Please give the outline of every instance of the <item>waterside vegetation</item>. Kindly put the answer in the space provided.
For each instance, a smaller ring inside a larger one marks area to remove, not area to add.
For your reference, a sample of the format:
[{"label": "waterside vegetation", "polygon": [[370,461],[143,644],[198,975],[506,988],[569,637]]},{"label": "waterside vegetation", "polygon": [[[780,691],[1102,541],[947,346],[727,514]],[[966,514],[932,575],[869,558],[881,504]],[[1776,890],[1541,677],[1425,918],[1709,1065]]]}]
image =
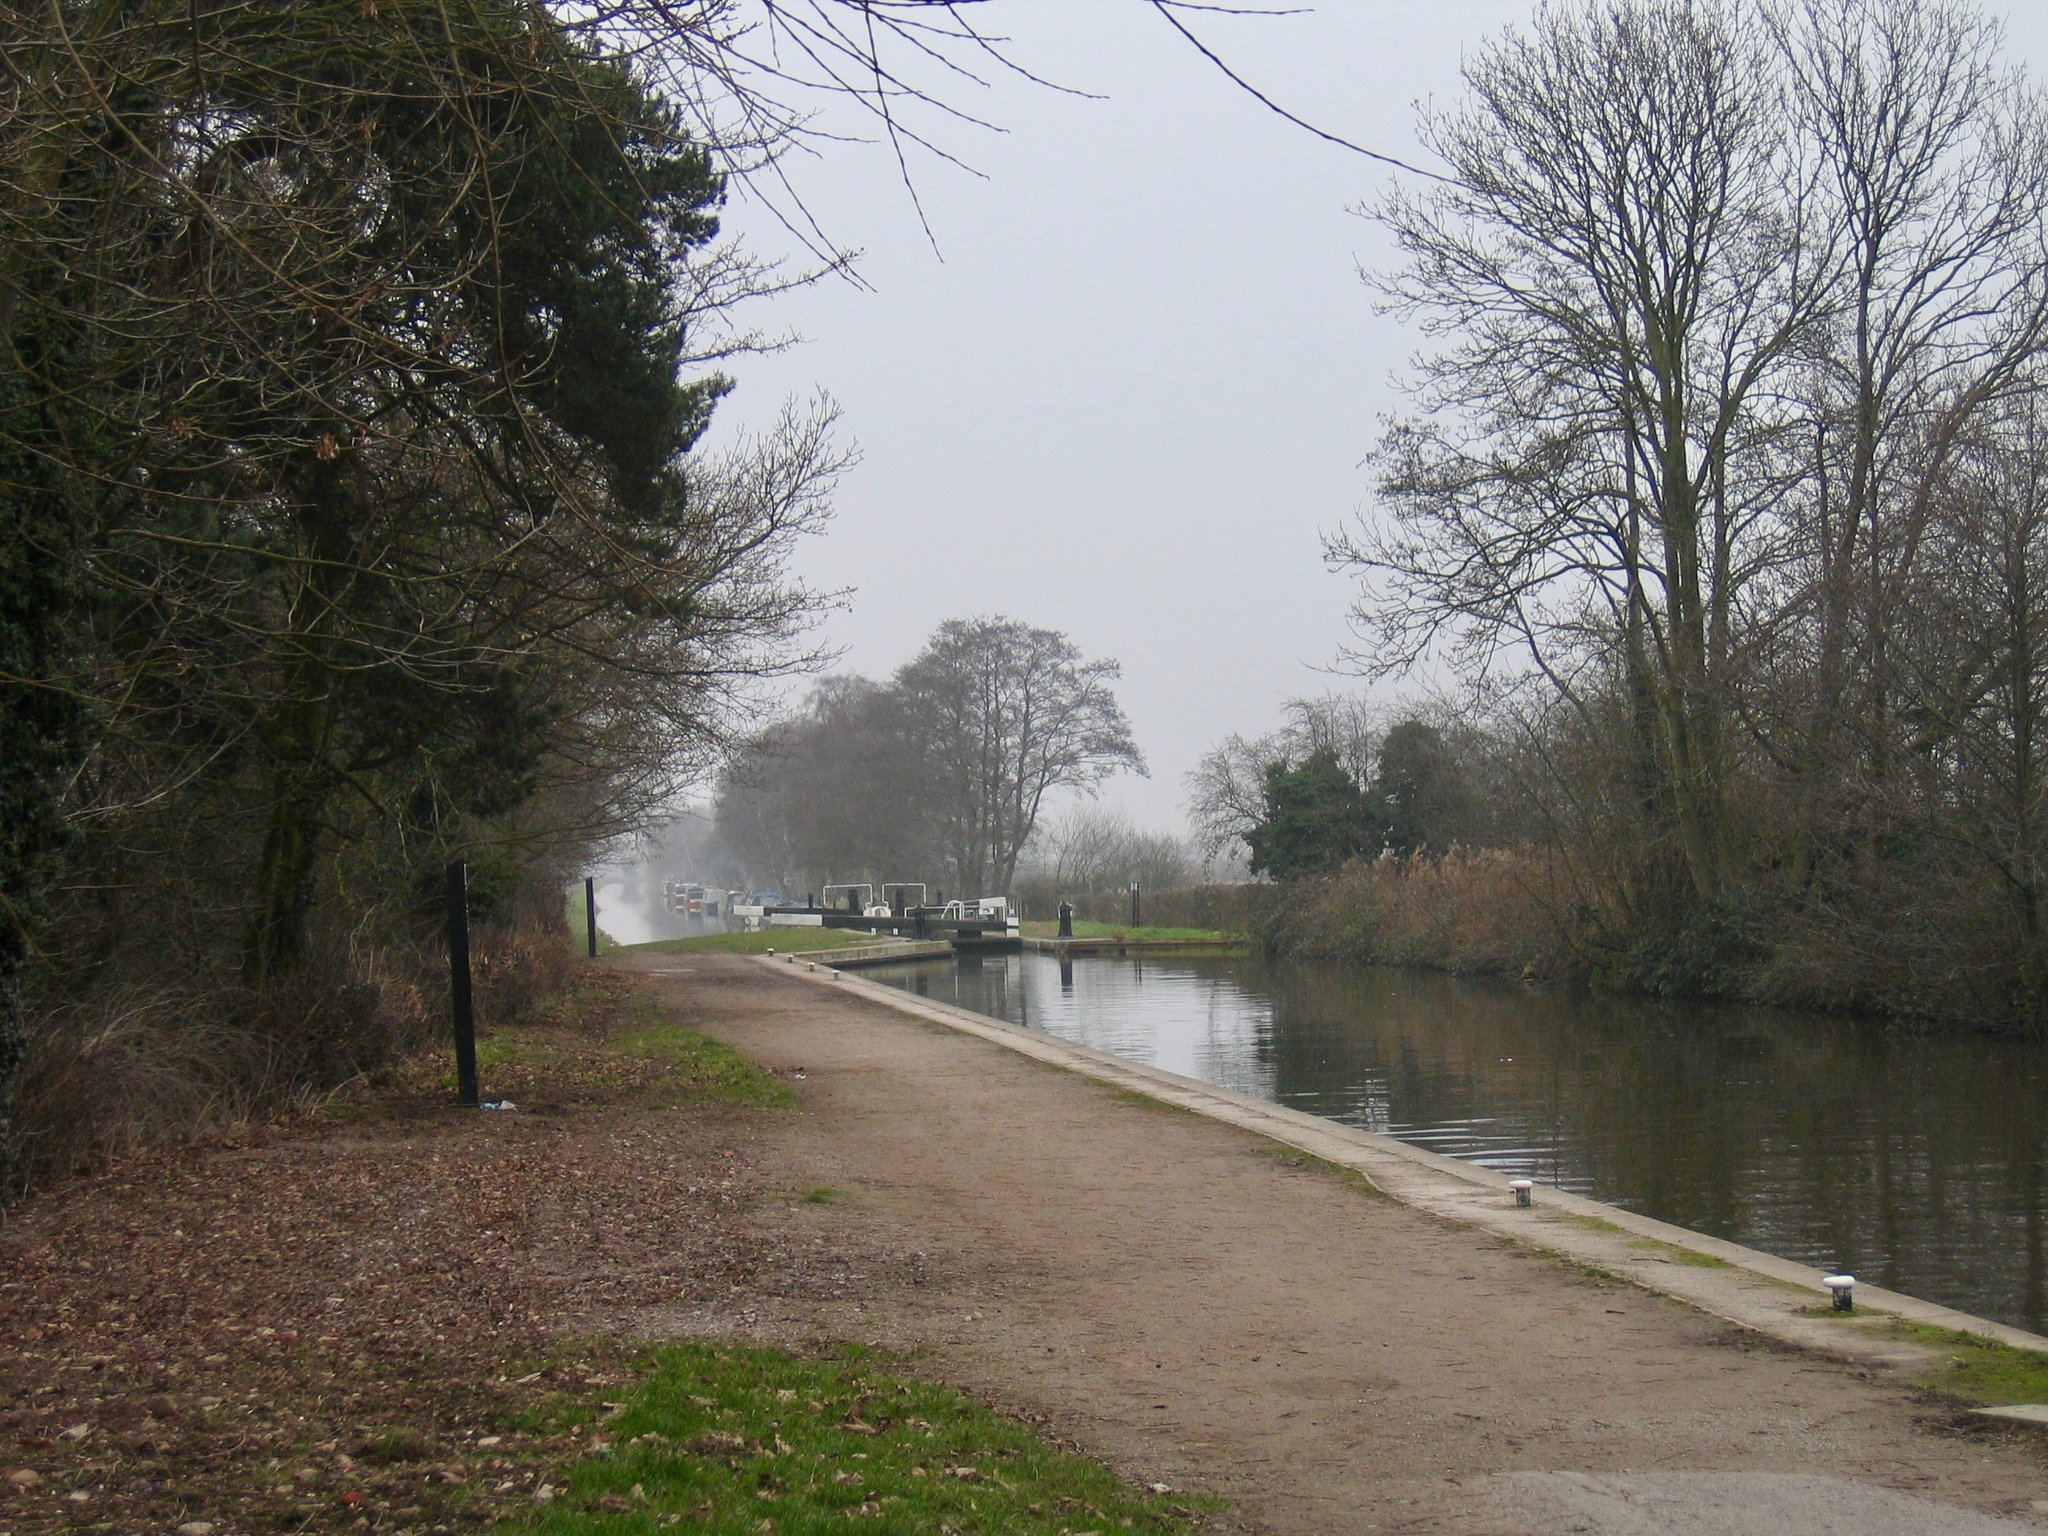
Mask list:
[{"label": "waterside vegetation", "polygon": [[1465,91],[1422,107],[1419,131],[1446,178],[1398,187],[1363,209],[1402,254],[1367,280],[1422,341],[1373,458],[1377,501],[1325,549],[1358,582],[1356,663],[1378,677],[1427,673],[1446,685],[1441,704],[1366,732],[1327,708],[1264,756],[1227,741],[1196,779],[1197,807],[1227,805],[1255,867],[1299,884],[1266,935],[1283,952],[1565,976],[1635,987],[2034,1030],[2048,1024],[2048,124],[2048,99],[2006,56],[1999,24],[1964,0],[1826,0],[1780,5],[1570,0],[1476,46],[1463,63]]}]

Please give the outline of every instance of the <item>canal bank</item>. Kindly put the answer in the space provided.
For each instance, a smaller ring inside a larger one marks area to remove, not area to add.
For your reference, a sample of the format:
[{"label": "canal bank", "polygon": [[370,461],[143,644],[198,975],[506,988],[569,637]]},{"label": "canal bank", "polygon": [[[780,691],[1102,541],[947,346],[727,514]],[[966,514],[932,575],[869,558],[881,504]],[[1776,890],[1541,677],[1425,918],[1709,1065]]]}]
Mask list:
[{"label": "canal bank", "polygon": [[1057,956],[1028,953],[966,962],[877,967],[862,973],[910,992],[1235,1091],[1793,1260],[2048,1335],[2048,1041],[2002,1036],[1955,1038],[1737,1005],[1647,1001],[1501,981],[1240,955]]},{"label": "canal bank", "polygon": [[1895,1321],[2048,1356],[2048,1337],[1865,1282],[1850,1290],[1852,1317],[1841,1316],[1828,1272],[1557,1188],[1515,1190],[1531,1182],[1381,1135],[881,984],[815,962],[802,969],[807,980],[854,990],[875,1001],[1105,1083],[1251,1132],[1363,1177],[1378,1191],[1417,1209],[1521,1243],[1641,1286],[1782,1342],[1861,1365],[1927,1372],[1943,1359],[1940,1347],[1885,1324]]},{"label": "canal bank", "polygon": [[[1366,1193],[1356,1177],[1236,1125],[1171,1106],[1157,1081],[1128,1088],[871,994],[865,985],[779,962],[696,958],[660,982],[683,1017],[799,1083],[800,1112],[760,1131],[761,1220],[856,1253],[846,1297],[825,1307],[770,1296],[754,1326],[774,1337],[852,1338],[915,1352],[934,1373],[1105,1453],[1133,1475],[1224,1495],[1247,1529],[1291,1533],[1413,1529],[1455,1533],[1837,1531],[1883,1536],[2040,1530],[2048,1495],[2039,1439],[1982,1423],[1917,1392],[1901,1371],[1827,1358],[1452,1218]],[[703,1327],[681,1311],[666,1326]]]}]

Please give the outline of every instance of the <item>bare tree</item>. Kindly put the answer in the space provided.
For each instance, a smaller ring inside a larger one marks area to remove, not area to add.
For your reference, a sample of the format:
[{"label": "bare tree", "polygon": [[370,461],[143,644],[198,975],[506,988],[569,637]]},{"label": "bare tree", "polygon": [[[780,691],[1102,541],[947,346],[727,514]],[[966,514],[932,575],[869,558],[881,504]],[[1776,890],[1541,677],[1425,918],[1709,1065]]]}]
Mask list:
[{"label": "bare tree", "polygon": [[1186,842],[1172,834],[1140,831],[1124,815],[1084,800],[1040,828],[1025,855],[1033,880],[1052,897],[1119,891],[1139,882],[1148,890],[1173,889],[1187,883],[1194,871]]},{"label": "bare tree", "polygon": [[1204,755],[1185,778],[1186,803],[1197,849],[1209,860],[1244,851],[1246,835],[1266,817],[1266,770],[1276,762],[1292,770],[1317,753],[1327,751],[1356,785],[1365,785],[1373,774],[1381,711],[1361,697],[1327,694],[1313,698],[1290,698],[1282,704],[1283,723],[1277,731],[1252,739],[1233,733]]},{"label": "bare tree", "polygon": [[1456,184],[1387,197],[1373,212],[1409,257],[1403,272],[1376,279],[1394,310],[1415,316],[1446,345],[1417,362],[1416,415],[1393,426],[1375,456],[1394,528],[1363,528],[1331,542],[1330,558],[1367,576],[1368,665],[1382,672],[1408,668],[1441,641],[1481,668],[1505,645],[1520,647],[1566,691],[1605,679],[1605,660],[1617,655],[1642,706],[1645,746],[1695,890],[1711,899],[1727,876],[1723,828],[1742,621],[1782,558],[1769,448],[1781,434],[1779,380],[1828,310],[1836,246],[1815,222],[1810,168],[1791,137],[1770,39],[1752,12],[1710,4],[1667,6],[1622,0],[1542,9],[1529,33],[1490,41],[1467,62],[1465,103],[1424,113],[1423,138],[1454,167]]},{"label": "bare tree", "polygon": [[1060,789],[1087,790],[1118,771],[1144,772],[1144,762],[1109,685],[1121,672],[1114,660],[1088,661],[1065,635],[999,617],[947,621],[894,679],[919,741],[939,846],[953,877],[968,895],[1007,890],[1047,794]]},{"label": "bare tree", "polygon": [[1809,456],[1791,490],[1802,557],[1811,570],[1798,620],[1811,637],[1811,679],[1792,696],[1806,703],[1783,744],[1801,820],[1792,878],[1808,878],[1821,825],[1843,820],[1846,785],[1882,781],[1893,771],[1898,683],[1891,634],[1906,615],[1897,609],[1927,548],[1928,520],[1949,459],[1979,416],[2027,388],[2047,317],[2042,223],[2048,214],[2048,124],[2037,92],[1999,58],[2000,27],[1984,14],[1952,0],[1804,0],[1777,24],[1779,50],[1792,84],[1793,129],[1813,147],[1819,214],[1838,229],[1844,252],[1831,320],[1816,346],[1801,434]]},{"label": "bare tree", "polygon": [[918,745],[910,733],[902,698],[890,687],[853,675],[820,681],[799,713],[753,736],[729,757],[722,773],[716,816],[718,838],[728,854],[758,882],[785,890],[815,890],[830,882],[916,880],[930,865],[931,833]]},{"label": "bare tree", "polygon": [[1928,547],[1919,578],[1894,597],[1893,626],[1910,758],[1924,820],[1943,840],[1962,844],[1994,871],[2029,956],[2038,958],[2048,897],[2048,406],[2036,396],[2012,406],[1949,447],[1924,536]]}]

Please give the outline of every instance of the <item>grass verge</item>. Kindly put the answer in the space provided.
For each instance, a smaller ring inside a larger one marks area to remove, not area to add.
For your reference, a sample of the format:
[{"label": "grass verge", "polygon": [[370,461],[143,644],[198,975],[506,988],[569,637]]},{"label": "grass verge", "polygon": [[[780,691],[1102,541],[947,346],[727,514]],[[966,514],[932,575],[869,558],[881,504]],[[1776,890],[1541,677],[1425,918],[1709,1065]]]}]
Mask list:
[{"label": "grass verge", "polygon": [[[1077,921],[1072,924],[1074,939],[1110,939],[1134,943],[1197,943],[1235,946],[1245,943],[1245,936],[1212,929],[1115,925],[1099,922]],[[1025,937],[1056,938],[1058,930],[1055,922],[1033,921],[1020,924],[1020,931]]]},{"label": "grass verge", "polygon": [[795,1092],[748,1058],[719,1041],[670,1022],[650,1000],[642,998],[629,1008],[624,1028],[607,1043],[612,1051],[638,1060],[658,1063],[666,1068],[667,1086],[690,1102],[717,1102],[767,1108],[784,1108],[795,1103]]},{"label": "grass verge", "polygon": [[1156,1111],[1180,1115],[1193,1115],[1194,1111],[1184,1106],[1173,1104],[1137,1090],[1115,1090],[1113,1096],[1117,1101],[1134,1105]]},{"label": "grass verge", "polygon": [[1638,1239],[1631,1244],[1633,1248],[1671,1262],[1691,1267],[1707,1269],[1727,1269],[1733,1267],[1729,1262],[1716,1256],[1655,1239]]},{"label": "grass verge", "polygon": [[1811,1314],[1872,1334],[1917,1344],[1935,1352],[1941,1362],[1915,1385],[1976,1407],[2048,1402],[2048,1355],[1962,1332],[1908,1321],[1888,1314],[1865,1312],[1844,1314],[1824,1305],[1809,1309]]},{"label": "grass verge", "polygon": [[[485,1099],[509,1099],[522,1106],[615,1103],[643,1109],[719,1105],[779,1109],[796,1103],[794,1092],[776,1076],[725,1044],[676,1023],[644,979],[614,972],[587,972],[594,983],[565,994],[528,1022],[500,1026],[477,1040],[477,1056]],[[338,1101],[325,1107],[328,1118],[375,1118],[375,1100],[355,1103]],[[456,1078],[436,1052],[433,1086],[452,1095]]]},{"label": "grass verge", "polygon": [[1627,1230],[1619,1225],[1604,1218],[1565,1211],[1550,1211],[1549,1218],[1584,1230],[1616,1235],[1627,1235]]},{"label": "grass verge", "polygon": [[887,1374],[872,1353],[849,1347],[825,1358],[805,1359],[774,1350],[717,1343],[658,1348],[641,1357],[642,1378],[624,1403],[611,1411],[585,1402],[557,1404],[531,1428],[540,1439],[581,1441],[587,1454],[523,1527],[542,1536],[633,1536],[678,1527],[733,1536],[808,1536],[812,1533],[1043,1533],[1122,1530],[1171,1536],[1193,1530],[1209,1503],[1121,1482],[1105,1465],[1057,1446],[950,1389]]},{"label": "grass verge", "polygon": [[772,949],[778,953],[802,952],[853,947],[866,944],[888,942],[879,936],[856,930],[817,928],[780,928],[755,931],[717,933],[647,942],[624,947],[624,953],[710,953],[763,954]]},{"label": "grass verge", "polygon": [[1283,1145],[1260,1149],[1261,1153],[1289,1169],[1313,1171],[1336,1179],[1358,1193],[1375,1200],[1385,1201],[1391,1198],[1365,1174],[1360,1171],[1289,1146]]}]

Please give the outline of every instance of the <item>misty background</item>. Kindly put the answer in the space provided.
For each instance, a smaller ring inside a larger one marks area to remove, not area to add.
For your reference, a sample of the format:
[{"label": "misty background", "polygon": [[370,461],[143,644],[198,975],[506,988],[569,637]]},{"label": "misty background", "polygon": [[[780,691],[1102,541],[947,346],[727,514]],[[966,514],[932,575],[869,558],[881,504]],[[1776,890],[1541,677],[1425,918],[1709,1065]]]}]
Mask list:
[{"label": "misty background", "polygon": [[[834,243],[858,253],[854,279],[832,277],[764,303],[747,318],[765,332],[800,338],[779,354],[738,358],[707,447],[760,427],[787,397],[829,393],[860,461],[841,483],[830,531],[799,548],[794,569],[848,599],[822,626],[842,671],[886,679],[944,619],[998,613],[1069,634],[1084,654],[1122,663],[1118,696],[1151,772],[1109,779],[1096,803],[1146,832],[1185,832],[1185,776],[1224,735],[1272,730],[1287,697],[1342,691],[1389,702],[1428,690],[1429,678],[1370,688],[1344,666],[1353,582],[1323,566],[1322,535],[1371,510],[1364,458],[1398,396],[1392,382],[1419,339],[1395,317],[1378,314],[1358,271],[1396,264],[1383,232],[1354,213],[1398,173],[1286,121],[1237,86],[1144,4],[1019,0],[988,11],[1007,56],[1049,85],[990,67],[987,86],[928,81],[987,128],[924,111],[911,121],[968,169],[906,144],[910,185],[865,111],[827,107],[814,126],[852,140],[788,168],[807,208]],[[1274,16],[1188,15],[1189,26],[1245,80],[1318,128],[1428,170],[1433,163],[1414,138],[1414,103],[1458,94],[1461,57],[1478,41],[1533,14],[1522,0],[1361,0]],[[800,269],[811,259],[772,209],[739,186],[723,220],[750,248]],[[633,938],[621,904],[675,866],[691,835],[677,827],[655,870],[626,848],[605,874],[624,942]],[[2036,72],[2048,52],[2048,13],[2004,8],[2009,60]]]}]

